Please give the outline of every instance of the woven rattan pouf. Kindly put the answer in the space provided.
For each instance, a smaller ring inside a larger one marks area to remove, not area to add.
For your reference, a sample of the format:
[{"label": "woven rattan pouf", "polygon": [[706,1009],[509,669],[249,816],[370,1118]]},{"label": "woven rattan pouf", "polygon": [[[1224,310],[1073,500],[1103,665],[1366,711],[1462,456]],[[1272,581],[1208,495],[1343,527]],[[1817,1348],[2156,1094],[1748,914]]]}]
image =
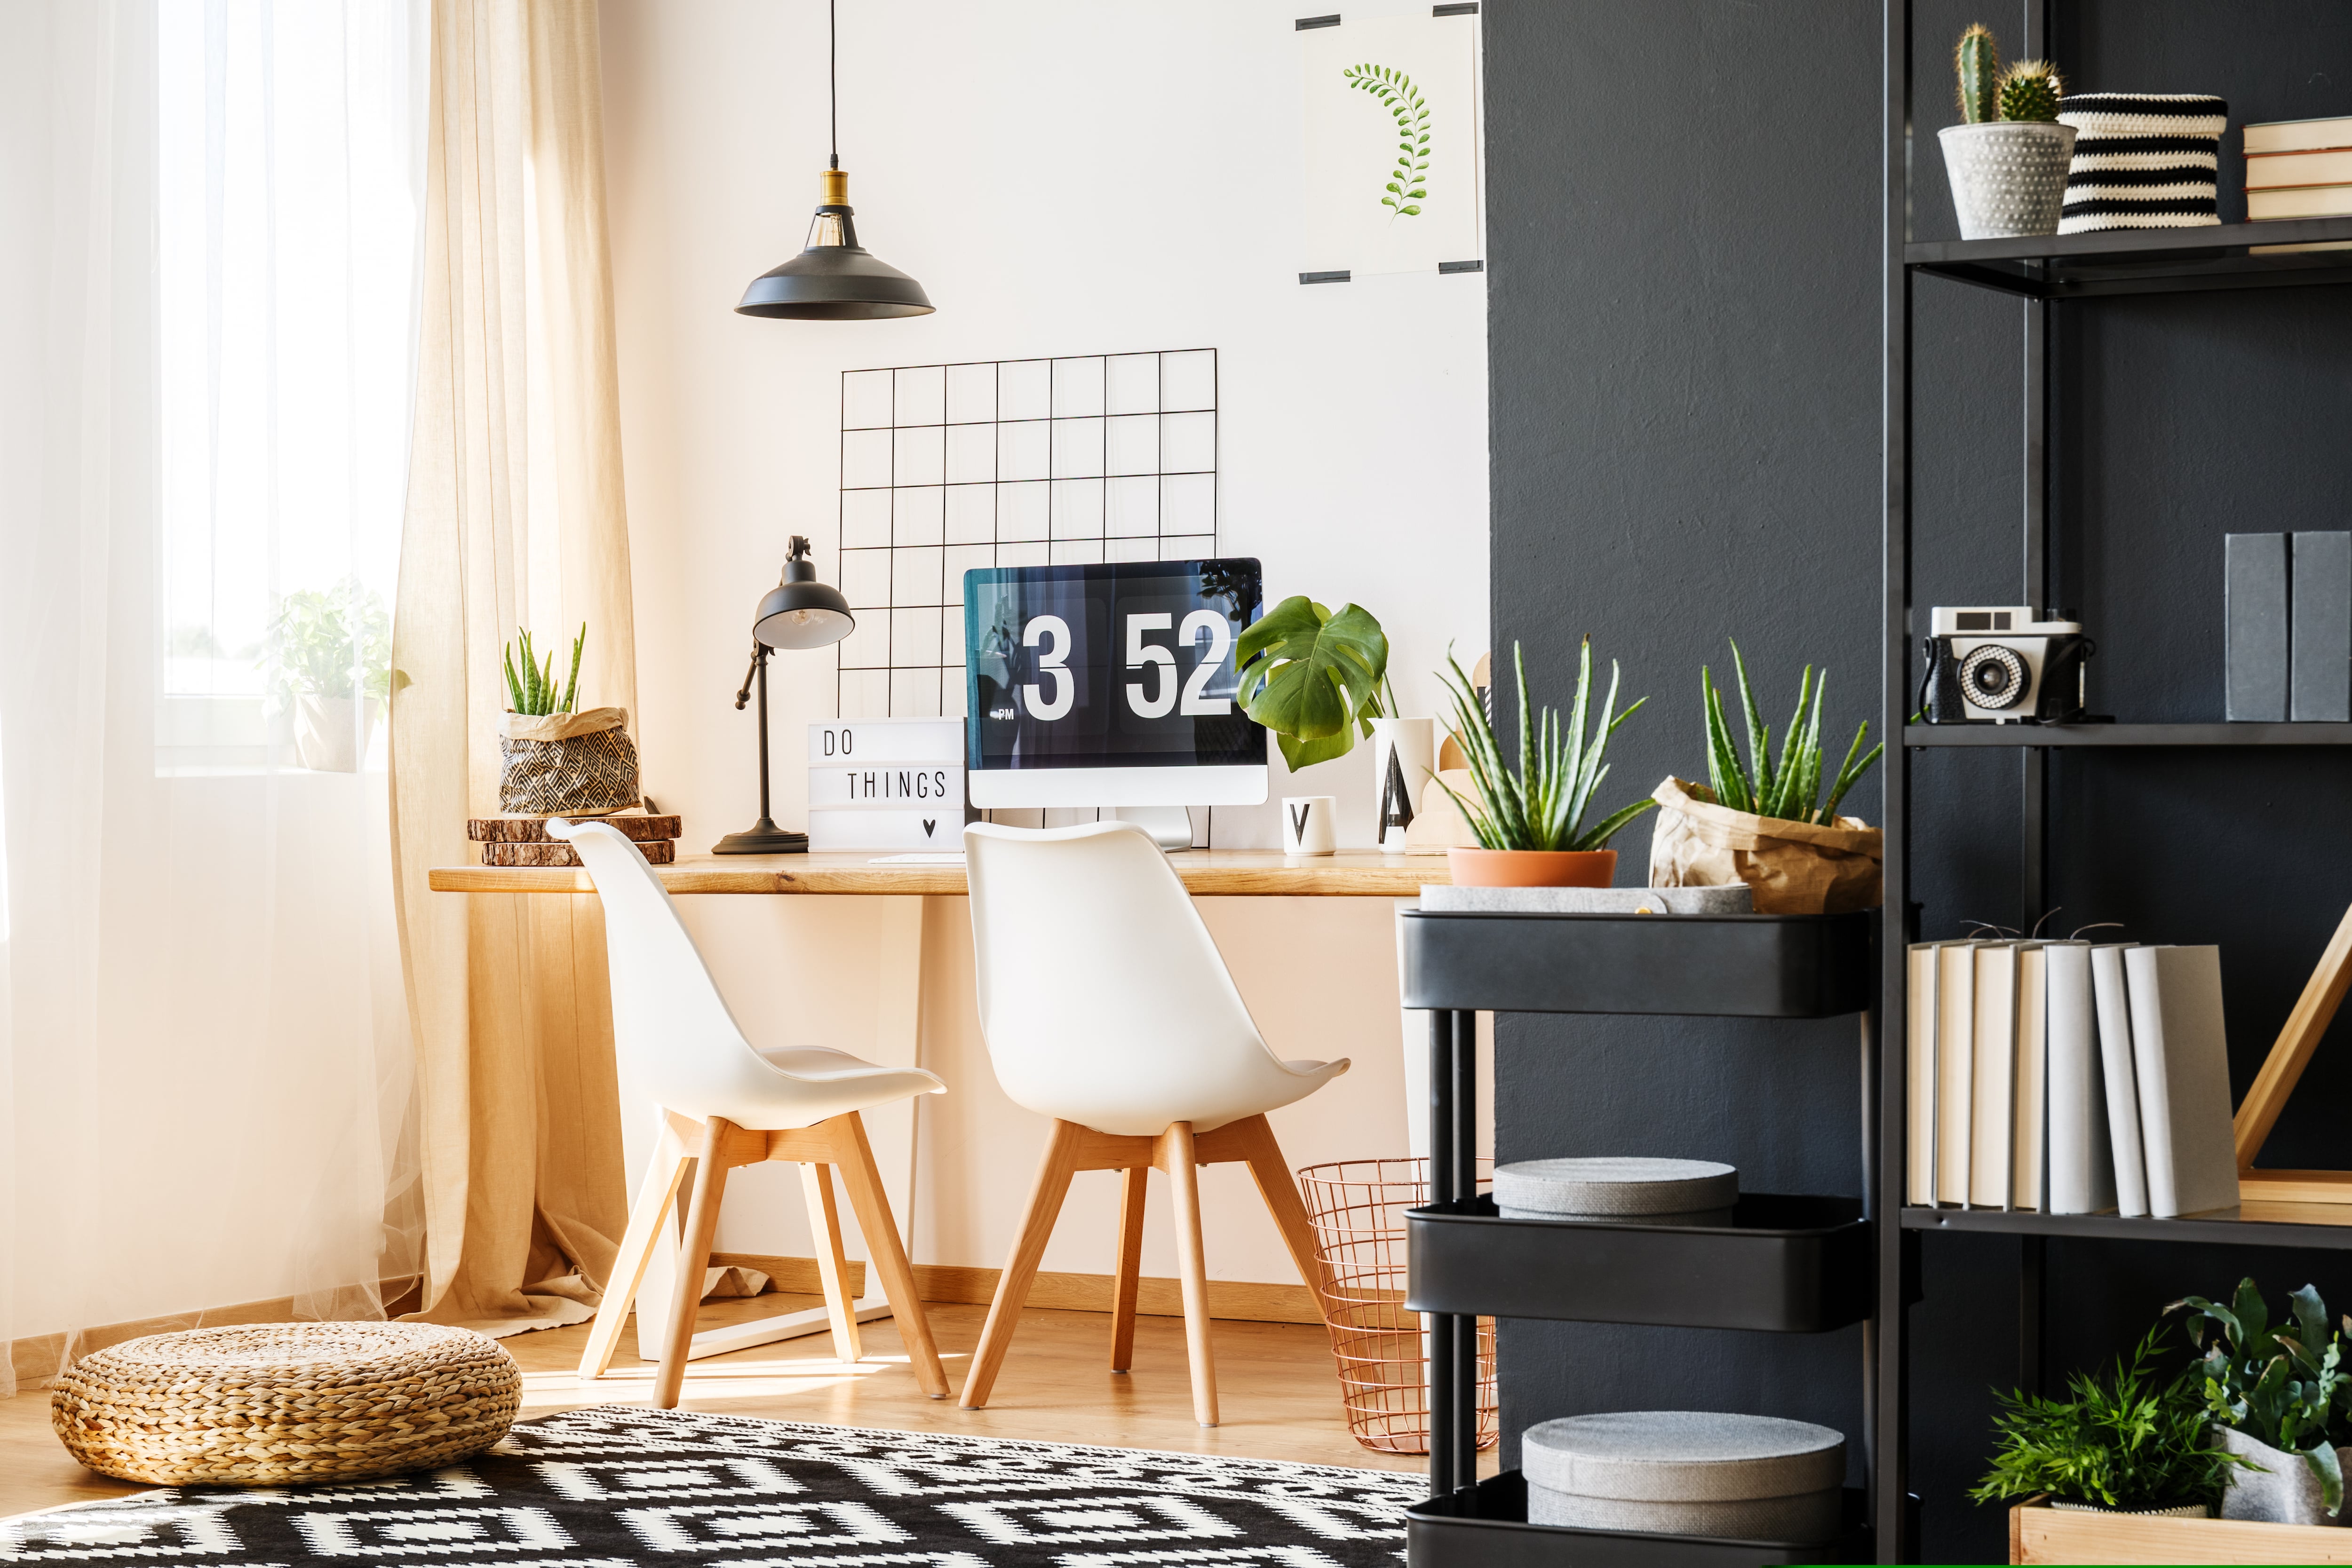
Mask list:
[{"label": "woven rattan pouf", "polygon": [[362,1322],[275,1324],[206,1329],[134,1339],[84,1357],[62,1375],[52,1399],[53,1427],[78,1461],[102,1474],[154,1484],[280,1484],[377,1477],[453,1460],[486,1449],[504,1434],[520,1408],[520,1375],[515,1362],[495,1341],[468,1330],[423,1323]]}]

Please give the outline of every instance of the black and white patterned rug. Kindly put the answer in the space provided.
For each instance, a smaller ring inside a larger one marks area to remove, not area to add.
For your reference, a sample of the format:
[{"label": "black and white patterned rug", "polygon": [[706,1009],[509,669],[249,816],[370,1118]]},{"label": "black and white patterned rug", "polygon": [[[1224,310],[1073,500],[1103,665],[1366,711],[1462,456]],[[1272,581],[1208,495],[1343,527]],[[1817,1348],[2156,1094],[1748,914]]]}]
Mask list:
[{"label": "black and white patterned rug", "polygon": [[415,1568],[629,1568],[644,1564],[751,1568],[1138,1568],[1183,1564],[1244,1564],[1275,1568],[1359,1568],[1403,1561],[1403,1509],[1426,1491],[1418,1476],[1275,1461],[796,1424],[683,1411],[602,1406],[519,1424],[494,1450],[459,1466],[373,1483],[285,1489],[176,1489],[0,1521],[0,1564],[173,1563],[197,1568],[276,1568],[375,1563]]}]

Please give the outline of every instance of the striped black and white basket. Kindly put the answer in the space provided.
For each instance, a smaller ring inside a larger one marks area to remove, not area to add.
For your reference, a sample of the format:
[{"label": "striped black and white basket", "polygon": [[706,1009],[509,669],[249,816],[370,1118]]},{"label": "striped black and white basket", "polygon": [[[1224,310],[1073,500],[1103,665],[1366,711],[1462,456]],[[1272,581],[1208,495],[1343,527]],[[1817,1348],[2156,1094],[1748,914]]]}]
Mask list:
[{"label": "striped black and white basket", "polygon": [[2172,228],[2218,225],[2218,143],[2227,126],[2228,104],[2221,98],[2184,94],[2083,93],[2065,96],[2057,119],[2077,130],[2059,232],[2067,234],[2121,228]]}]

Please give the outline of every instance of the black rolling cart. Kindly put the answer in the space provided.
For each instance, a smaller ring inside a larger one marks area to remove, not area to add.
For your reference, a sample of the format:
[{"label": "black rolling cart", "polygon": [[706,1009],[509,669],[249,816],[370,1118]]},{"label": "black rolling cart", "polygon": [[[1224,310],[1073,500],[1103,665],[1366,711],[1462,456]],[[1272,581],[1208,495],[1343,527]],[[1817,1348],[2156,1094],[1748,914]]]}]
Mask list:
[{"label": "black rolling cart", "polygon": [[[1475,1473],[1476,1317],[1484,1315],[1810,1333],[1874,1321],[1879,1203],[1870,1117],[1858,1133],[1862,1197],[1742,1193],[1730,1226],[1709,1228],[1502,1218],[1491,1198],[1476,1196],[1474,1034],[1475,1010],[1808,1019],[1860,1014],[1862,1104],[1875,1104],[1874,916],[1866,913],[1819,916],[1531,915],[1412,912],[1402,916],[1403,1005],[1432,1011],[1432,1203],[1409,1212],[1409,1308],[1431,1314],[1432,1498],[1408,1514],[1412,1568],[1526,1568],[1559,1564],[1771,1564],[1871,1559],[1871,1488],[1848,1490],[1846,1533],[1836,1542],[1806,1545],[1570,1529],[1528,1523],[1525,1482],[1516,1470],[1480,1483]],[[1875,1335],[1865,1330],[1862,1378],[1865,1431],[1850,1436],[1869,1467],[1874,1461]]]}]

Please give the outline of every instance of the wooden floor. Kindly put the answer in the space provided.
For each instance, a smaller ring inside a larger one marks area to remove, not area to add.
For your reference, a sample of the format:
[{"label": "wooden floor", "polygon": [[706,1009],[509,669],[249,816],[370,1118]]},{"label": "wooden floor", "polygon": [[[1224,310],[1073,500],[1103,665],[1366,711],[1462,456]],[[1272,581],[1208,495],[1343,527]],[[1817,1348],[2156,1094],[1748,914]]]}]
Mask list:
[{"label": "wooden floor", "polygon": [[[908,1430],[944,1430],[1082,1444],[1245,1456],[1358,1468],[1420,1471],[1426,1459],[1368,1451],[1348,1436],[1326,1332],[1316,1326],[1221,1321],[1213,1328],[1223,1425],[1205,1430],[1192,1421],[1181,1320],[1150,1315],[1138,1319],[1134,1371],[1121,1375],[1108,1371],[1108,1318],[1097,1312],[1026,1312],[988,1408],[973,1412],[925,1397],[917,1386],[889,1321],[864,1325],[866,1359],[848,1368],[833,1360],[829,1337],[818,1334],[690,1364],[682,1404],[688,1408],[770,1418]],[[30,1391],[0,1404],[0,1516],[144,1490],[89,1473],[70,1459],[49,1429],[47,1392]],[[583,1406],[646,1403],[654,1367],[630,1359],[635,1336],[625,1334],[614,1376],[583,1386],[573,1373],[587,1331],[583,1325],[504,1339],[524,1371],[524,1418]],[[980,1307],[935,1304],[929,1311],[952,1388],[960,1388],[985,1313]],[[818,1302],[771,1294],[754,1300],[710,1303],[698,1320],[705,1328]]]}]

